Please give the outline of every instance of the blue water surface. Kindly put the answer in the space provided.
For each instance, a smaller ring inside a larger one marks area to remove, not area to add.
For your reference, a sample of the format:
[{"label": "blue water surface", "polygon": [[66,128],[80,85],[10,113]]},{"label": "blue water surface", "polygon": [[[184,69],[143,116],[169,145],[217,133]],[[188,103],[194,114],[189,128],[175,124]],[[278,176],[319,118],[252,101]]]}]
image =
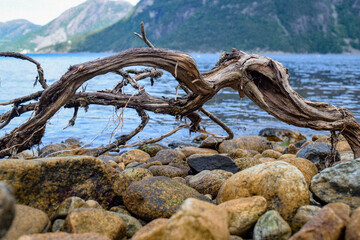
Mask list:
[{"label": "blue water surface", "polygon": [[[268,54],[268,56],[280,62],[289,69],[290,83],[294,90],[309,100],[327,102],[331,104],[348,108],[352,111],[357,120],[360,120],[360,100],[359,96],[360,88],[360,55],[350,55]],[[85,114],[84,109],[80,109],[75,126],[63,130],[67,125],[74,111],[70,109],[61,109],[49,122],[42,144],[57,143],[74,136],[90,146],[99,146],[107,144],[119,135],[129,133],[141,122],[133,109],[125,109],[123,115],[120,116],[122,109],[115,112],[113,107],[92,105]],[[279,121],[262,110],[247,98],[240,99],[237,93],[230,88],[221,90],[213,99],[206,103],[205,108],[222,120],[232,129],[236,136],[255,135],[263,128],[270,127],[288,128],[298,130],[308,137],[319,132],[310,129],[298,128]],[[28,62],[11,58],[0,58],[0,103],[40,90],[40,85],[32,87],[36,76],[36,66]],[[41,63],[48,84],[55,82],[66,72],[70,65],[77,64],[111,55],[110,53],[70,53],[68,54],[31,54],[30,56]],[[129,143],[150,138],[154,138],[169,131],[183,122],[171,116],[149,113],[151,119],[145,129]],[[175,97],[177,83],[170,74],[165,72],[162,78],[156,80],[152,88],[148,80],[141,81],[140,84],[145,86],[147,92],[156,96]],[[86,91],[95,91],[105,89],[110,89],[122,78],[114,74],[107,74],[92,79],[86,83]],[[219,54],[191,54],[196,61],[201,72],[210,70],[219,58]],[[176,134],[162,141],[163,145],[175,141],[190,143],[195,134],[190,135],[186,128]],[[0,137],[9,132],[15,127],[21,124],[29,118],[31,112],[15,120],[1,131]],[[219,127],[204,116],[202,123],[206,130],[220,134],[225,134]],[[10,107],[0,106],[0,114],[10,109]],[[126,93],[134,93],[132,89],[127,88]]]}]

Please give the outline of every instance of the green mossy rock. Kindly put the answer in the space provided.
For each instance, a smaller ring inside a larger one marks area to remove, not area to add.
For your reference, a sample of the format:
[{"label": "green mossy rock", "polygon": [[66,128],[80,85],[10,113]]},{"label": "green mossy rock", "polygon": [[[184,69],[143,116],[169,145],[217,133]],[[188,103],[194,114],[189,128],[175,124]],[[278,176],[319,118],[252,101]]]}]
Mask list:
[{"label": "green mossy rock", "polygon": [[50,216],[55,213],[57,206],[65,199],[72,196],[76,196],[85,200],[92,199],[97,201],[105,208],[118,205],[122,203],[122,197],[123,193],[133,180],[129,177],[116,170],[97,158],[86,156],[80,156],[76,157],[45,158],[27,161],[23,160],[12,160],[12,159],[0,161],[0,179],[13,187],[17,202],[26,205],[45,211]]}]

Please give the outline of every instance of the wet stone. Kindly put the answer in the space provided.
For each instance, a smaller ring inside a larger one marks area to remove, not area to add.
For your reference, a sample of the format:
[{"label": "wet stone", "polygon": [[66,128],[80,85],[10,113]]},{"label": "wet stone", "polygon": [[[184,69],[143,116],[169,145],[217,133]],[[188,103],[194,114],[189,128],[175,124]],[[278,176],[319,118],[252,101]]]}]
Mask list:
[{"label": "wet stone", "polygon": [[153,176],[153,174],[148,169],[144,168],[128,168],[124,170],[123,173],[130,177],[131,177],[137,181],[144,180],[142,179],[148,178]]},{"label": "wet stone", "polygon": [[100,209],[86,208],[80,208],[74,210],[66,217],[64,225],[63,230],[70,233],[88,233],[93,232],[101,234],[113,240],[121,239],[126,236],[126,225],[122,218],[116,213]]},{"label": "wet stone", "polygon": [[216,154],[218,155],[202,156],[192,156],[188,158],[187,159],[188,164],[190,167],[193,173],[198,173],[204,170],[212,170],[219,169],[234,173],[236,173],[238,168],[234,161],[231,158]]},{"label": "wet stone", "polygon": [[263,196],[267,201],[268,210],[277,210],[285,220],[290,220],[295,215],[296,211],[300,206],[309,204],[309,193],[308,186],[301,171],[291,164],[281,161],[274,161],[261,164],[255,166],[241,171],[235,174],[224,182],[218,193],[216,200],[218,204],[237,198],[246,197],[257,195]]},{"label": "wet stone", "polygon": [[149,154],[151,156],[149,157],[154,157],[158,152],[162,150],[169,149],[169,148],[160,144],[154,143],[152,144],[146,144],[139,147],[139,149]]},{"label": "wet stone", "polygon": [[166,177],[161,176],[157,177],[151,177],[134,183],[129,186],[125,192],[124,197],[124,204],[129,211],[144,220],[151,220],[162,217],[169,217],[173,215],[184,200],[191,197],[206,200],[205,197],[194,189],[173,179]]},{"label": "wet stone", "polygon": [[311,190],[317,198],[326,203],[338,202],[342,202],[347,204],[354,209],[360,206],[360,159],[356,159],[354,160],[345,162],[332,167],[327,168],[313,177],[311,181]]},{"label": "wet stone", "polygon": [[237,149],[253,150],[257,151],[261,153],[266,150],[272,148],[272,144],[266,138],[258,136],[243,136],[245,137],[240,137],[229,140],[226,140],[219,145],[219,152],[222,153],[229,153]]},{"label": "wet stone", "polygon": [[213,149],[206,148],[190,147],[185,147],[180,150],[186,155],[184,156],[188,157],[195,154],[209,154],[215,155],[213,154],[218,154],[218,151],[217,151]]},{"label": "wet stone", "polygon": [[86,207],[88,207],[87,206],[84,200],[78,197],[70,197],[66,199],[57,207],[55,214],[52,217],[53,219],[62,218],[66,219],[64,218],[73,210],[77,208]]},{"label": "wet stone", "polygon": [[303,206],[301,206],[297,211],[294,217],[291,222],[291,228],[293,233],[295,233],[299,231],[303,225],[305,225],[312,217],[316,215],[319,210],[321,210],[321,208],[317,206],[307,205]]},{"label": "wet stone", "polygon": [[149,170],[153,175],[154,176],[164,176],[172,178],[175,177],[184,177],[188,175],[188,171],[187,171],[183,169],[171,166],[166,165],[164,166],[151,166],[149,169]]},{"label": "wet stone", "polygon": [[191,187],[195,189],[199,192],[205,195],[205,194],[209,194],[213,197],[217,197],[216,196],[221,186],[225,180],[221,175],[214,173],[213,172],[208,170],[205,170],[195,175],[188,178],[187,179],[187,184]]},{"label": "wet stone", "polygon": [[165,165],[178,160],[183,160],[185,159],[185,155],[180,151],[175,149],[166,149],[158,152],[155,156],[148,159],[147,158],[147,163],[149,163],[157,161],[161,162],[164,166]]},{"label": "wet stone", "polygon": [[[328,155],[330,155],[331,150],[331,146],[327,143],[321,142],[315,142],[307,145],[303,148],[297,153],[297,158],[304,158],[309,160],[315,164],[318,168],[320,170],[324,169],[325,160]],[[335,162],[340,161],[340,156],[338,151],[336,151],[336,157]]]},{"label": "wet stone", "polygon": [[257,222],[254,229],[254,240],[270,240],[274,239],[281,240],[287,240],[290,238],[291,234],[291,229],[287,222],[282,218],[278,212],[274,210],[270,210],[260,217]]}]

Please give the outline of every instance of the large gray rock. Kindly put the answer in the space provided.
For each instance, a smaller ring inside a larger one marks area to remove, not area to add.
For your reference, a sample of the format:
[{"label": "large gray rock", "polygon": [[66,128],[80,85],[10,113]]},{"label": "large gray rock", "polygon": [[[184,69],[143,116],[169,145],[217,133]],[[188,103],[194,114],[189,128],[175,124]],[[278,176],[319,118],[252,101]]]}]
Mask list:
[{"label": "large gray rock", "polygon": [[337,202],[342,202],[347,204],[353,208],[360,207],[360,158],[354,160],[341,163],[333,167],[328,168],[313,177],[311,181],[311,190],[314,194],[317,197],[324,202],[328,203]]},{"label": "large gray rock", "polygon": [[0,182],[0,238],[2,238],[6,233],[10,227],[12,223],[15,216],[15,198],[13,194],[13,190],[6,184],[4,182]]},{"label": "large gray rock", "polygon": [[[319,170],[324,169],[325,159],[330,155],[331,151],[331,147],[328,143],[322,142],[314,142],[307,145],[299,151],[298,152],[296,157],[299,158],[304,158],[309,160],[315,164]],[[338,151],[336,149],[335,162],[341,161],[340,160],[340,155]]]}]

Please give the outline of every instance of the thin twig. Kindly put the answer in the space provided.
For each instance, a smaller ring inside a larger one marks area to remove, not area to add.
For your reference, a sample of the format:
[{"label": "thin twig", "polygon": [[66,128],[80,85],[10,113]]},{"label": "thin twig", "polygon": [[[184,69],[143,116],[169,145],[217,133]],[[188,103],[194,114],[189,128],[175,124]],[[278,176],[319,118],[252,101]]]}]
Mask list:
[{"label": "thin twig", "polygon": [[228,126],[215,116],[211,113],[202,107],[199,110],[203,113],[213,121],[226,131],[228,135],[229,136],[224,139],[231,139],[235,136],[234,135],[232,131]]},{"label": "thin twig", "polygon": [[36,131],[31,134],[31,136],[26,139],[21,143],[13,145],[11,147],[1,150],[0,153],[1,154],[5,153],[6,155],[6,152],[10,152],[11,150],[16,151],[15,149],[17,146],[21,146],[25,144],[27,142],[32,139],[35,134],[39,132],[45,128],[46,124],[45,124],[40,128],[36,130]]},{"label": "thin twig", "polygon": [[41,67],[40,63],[30,57],[20,53],[14,52],[0,52],[0,57],[11,57],[23,60],[26,60],[36,65],[37,67],[38,76],[37,77],[35,81],[34,86],[36,85],[37,81],[39,81],[44,90],[45,89],[49,86],[46,84],[46,80],[44,77],[43,70]]},{"label": "thin twig", "polygon": [[154,45],[147,39],[145,31],[144,24],[145,23],[141,22],[141,31],[142,35],[138,34],[140,33],[135,32],[133,33],[145,42],[150,48],[154,48]]},{"label": "thin twig", "polygon": [[64,130],[71,126],[74,126],[75,124],[75,123],[77,116],[79,108],[80,107],[76,106],[74,108],[74,112],[73,116],[69,121],[68,125],[64,128],[62,129]]},{"label": "thin twig", "polygon": [[[162,76],[163,72],[159,70],[153,69],[146,69],[139,71],[131,69],[132,70],[119,70],[114,73],[121,75],[124,79],[120,82],[116,84],[112,91],[114,93],[119,93],[122,88],[124,87],[129,83],[131,83],[128,78],[128,76],[132,80],[136,82],[147,78],[150,77],[151,85],[153,85],[153,79],[156,79]],[[132,77],[128,74],[132,73],[130,74],[136,74],[136,75]]]},{"label": "thin twig", "polygon": [[[13,118],[17,117],[26,112],[32,111],[36,109],[37,103],[36,101],[36,103],[32,103],[25,105],[21,105],[20,107],[16,107],[16,109],[13,108],[13,109],[6,112],[0,115],[0,123],[2,123],[0,126],[0,129],[4,128],[7,124],[8,125]],[[4,123],[5,121],[6,123],[5,125]]]}]

